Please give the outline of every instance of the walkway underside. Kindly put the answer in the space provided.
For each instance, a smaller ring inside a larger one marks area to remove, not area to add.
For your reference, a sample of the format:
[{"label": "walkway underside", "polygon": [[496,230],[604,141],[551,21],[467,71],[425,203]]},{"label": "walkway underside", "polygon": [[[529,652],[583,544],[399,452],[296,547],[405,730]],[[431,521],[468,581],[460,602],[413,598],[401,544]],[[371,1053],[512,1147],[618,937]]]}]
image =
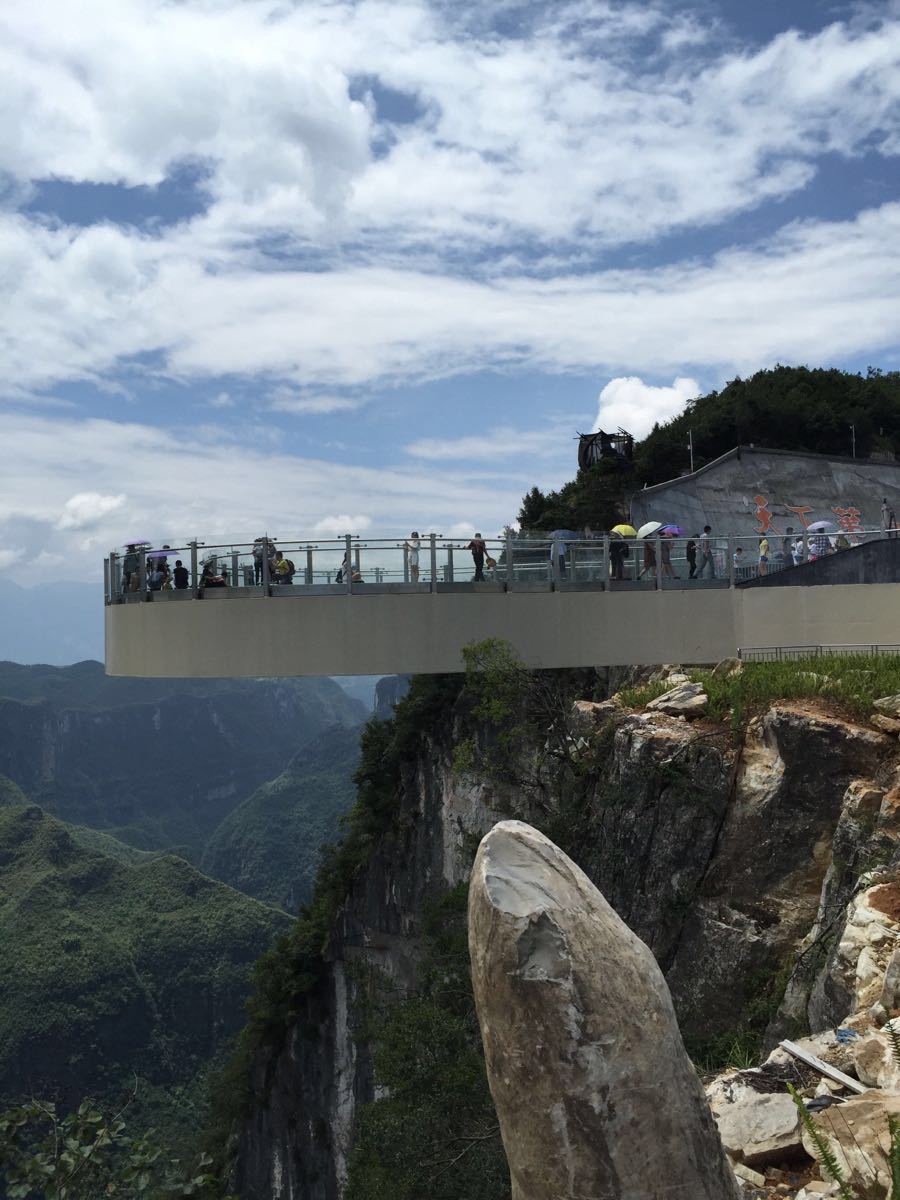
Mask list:
[{"label": "walkway underside", "polygon": [[176,677],[371,675],[455,672],[463,669],[462,647],[489,637],[507,639],[531,668],[714,662],[736,654],[739,648],[793,646],[809,644],[897,644],[900,640],[897,587],[893,584],[843,585],[827,587],[621,591],[511,591],[410,593],[406,592],[311,596],[298,592],[276,596],[208,594],[203,598],[165,596],[106,607],[106,669],[110,675]]}]

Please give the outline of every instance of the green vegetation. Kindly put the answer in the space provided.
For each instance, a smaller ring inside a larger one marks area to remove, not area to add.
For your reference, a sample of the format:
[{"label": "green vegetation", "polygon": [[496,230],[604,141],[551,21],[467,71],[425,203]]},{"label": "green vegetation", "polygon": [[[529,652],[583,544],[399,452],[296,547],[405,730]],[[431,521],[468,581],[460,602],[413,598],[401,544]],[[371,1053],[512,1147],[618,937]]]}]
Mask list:
[{"label": "green vegetation", "polygon": [[226,817],[207,844],[201,864],[205,872],[256,898],[295,912],[310,899],[320,856],[320,847],[338,837],[340,819],[351,807],[355,794],[354,777],[360,757],[360,729],[337,727],[319,736],[298,753],[281,776],[259,789]]},{"label": "green vegetation", "polygon": [[325,952],[339,906],[345,901],[358,870],[368,862],[381,837],[393,827],[399,815],[401,768],[413,757],[422,740],[443,733],[462,686],[462,676],[416,676],[406,697],[398,704],[391,721],[370,720],[362,734],[359,766],[355,775],[356,801],[341,822],[342,836],[337,844],[323,847],[312,896],[289,931],[257,963],[253,976],[255,989],[248,1004],[248,1020],[234,1055],[214,1088],[216,1104],[210,1143],[222,1157],[233,1122],[245,1109],[250,1098],[248,1091],[249,1063],[264,1044],[276,1052],[294,1021],[301,1016],[304,1000],[322,977]]},{"label": "green vegetation", "polygon": [[148,680],[106,677],[100,663],[86,662],[63,668],[0,663],[0,769],[42,807],[74,825],[99,830],[141,851],[172,851],[199,863],[207,839],[239,803],[281,772],[303,743],[335,726],[358,727],[365,709],[329,679],[272,680]]},{"label": "green vegetation", "polygon": [[[708,715],[713,719],[730,719],[739,728],[756,712],[777,701],[821,698],[838,705],[852,717],[862,720],[872,714],[874,701],[879,698],[900,693],[900,658],[888,656],[823,654],[819,656],[779,662],[746,663],[739,672],[719,677],[710,671],[693,669],[687,672],[691,679],[702,683],[709,697]],[[644,686],[623,689],[619,694],[624,704],[631,707],[641,707],[663,693],[670,685],[661,680]]]},{"label": "green vegetation", "polygon": [[371,979],[372,1011],[364,1034],[376,1044],[374,1062],[376,1084],[388,1094],[363,1108],[350,1167],[346,1200],[506,1200],[510,1193],[509,1176],[487,1080],[470,979],[466,924],[467,888],[462,884],[429,903],[423,915],[424,954],[416,993],[392,1002],[379,995],[385,980]]},{"label": "green vegetation", "polygon": [[608,529],[626,514],[625,497],[631,491],[670,479],[689,467],[688,430],[692,432],[697,469],[740,444],[844,456],[849,454],[848,425],[855,424],[857,452],[863,458],[875,450],[900,452],[900,372],[884,373],[871,369],[865,377],[843,371],[780,366],[759,372],[747,380],[736,379],[721,390],[692,400],[679,416],[655,429],[636,445],[631,469],[607,460],[583,472],[558,491],[545,495],[536,487],[524,498],[518,521],[523,529],[534,531],[570,528]]},{"label": "green vegetation", "polygon": [[207,1156],[201,1156],[190,1169],[166,1153],[150,1131],[134,1137],[127,1131],[124,1115],[133,1097],[133,1093],[114,1111],[105,1111],[90,1100],[83,1101],[76,1110],[62,1116],[54,1104],[33,1101],[0,1113],[0,1192],[9,1200],[96,1200],[100,1197],[115,1197],[126,1200],[192,1196],[202,1200],[220,1195]]},{"label": "green vegetation", "polygon": [[83,845],[76,833],[32,804],[0,806],[0,951],[4,982],[0,995],[0,1099],[11,1104],[33,1095],[58,1100],[65,1111],[86,1095],[112,1098],[137,1074],[142,1083],[135,1111],[167,1125],[173,1139],[184,1118],[202,1115],[202,1078],[209,1062],[239,1029],[253,961],[290,922],[280,913],[207,878],[183,860],[167,855],[132,864]]}]

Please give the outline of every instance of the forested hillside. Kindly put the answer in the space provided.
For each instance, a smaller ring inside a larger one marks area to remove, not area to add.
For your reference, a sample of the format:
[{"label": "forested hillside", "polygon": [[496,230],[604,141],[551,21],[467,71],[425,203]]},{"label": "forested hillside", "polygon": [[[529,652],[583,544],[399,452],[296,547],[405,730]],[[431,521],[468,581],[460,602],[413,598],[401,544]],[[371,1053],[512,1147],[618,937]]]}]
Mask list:
[{"label": "forested hillside", "polygon": [[695,470],[740,444],[841,456],[851,455],[850,424],[854,424],[857,456],[866,457],[875,452],[900,453],[900,372],[885,373],[872,369],[864,376],[833,369],[780,366],[758,372],[748,380],[734,379],[723,388],[689,402],[682,414],[655,428],[635,446],[632,466],[607,460],[583,472],[559,490],[545,494],[535,487],[524,499],[518,518],[522,530],[536,531],[589,526],[597,530],[608,528],[627,515],[627,496],[635,490],[668,480],[689,469],[688,433],[693,437]]},{"label": "forested hillside", "polygon": [[183,860],[168,854],[126,864],[127,848],[114,855],[85,845],[79,832],[45,813],[4,781],[0,792],[0,878],[0,1107],[32,1096],[60,1102],[64,1108],[88,1095],[112,1101],[138,1077],[137,1121],[174,1126],[186,1117],[196,1120],[205,1101],[204,1076],[211,1062],[241,1026],[252,963],[289,924],[289,917],[204,876]]},{"label": "forested hillside", "polygon": [[199,861],[208,838],[233,809],[263,784],[278,776],[306,741],[333,727],[356,727],[365,718],[365,708],[329,679],[243,680],[185,680],[119,679],[106,676],[100,663],[86,662],[63,668],[0,663],[0,772],[16,782],[36,803],[72,824],[99,829],[140,850],[174,849],[192,861]]}]

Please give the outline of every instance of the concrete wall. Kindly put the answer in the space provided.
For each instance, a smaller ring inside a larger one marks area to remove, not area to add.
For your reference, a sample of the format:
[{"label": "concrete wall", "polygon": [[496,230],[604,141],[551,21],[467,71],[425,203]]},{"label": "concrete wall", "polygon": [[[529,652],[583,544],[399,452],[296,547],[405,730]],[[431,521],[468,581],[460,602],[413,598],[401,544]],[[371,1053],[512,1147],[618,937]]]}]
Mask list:
[{"label": "concrete wall", "polygon": [[900,583],[900,538],[882,538],[797,566],[740,583],[741,588],[807,586],[829,586],[837,584]]},{"label": "concrete wall", "polygon": [[111,675],[215,677],[219,676],[370,675],[452,672],[463,669],[462,650],[466,644],[492,636],[509,640],[529,666],[536,668],[713,661],[735,654],[738,647],[853,642],[900,642],[896,590],[891,584],[793,590],[732,590],[725,588],[656,591],[393,594],[235,599],[160,601],[116,605],[106,608],[106,669]]},{"label": "concrete wall", "polygon": [[881,498],[886,497],[900,518],[900,464],[843,459],[742,447],[693,474],[634,493],[631,500],[631,522],[637,526],[650,519],[681,524],[687,536],[697,533],[708,523],[719,534],[760,532],[759,495],[772,519],[770,534],[784,534],[788,525],[798,532],[803,526],[803,518],[789,507],[809,507],[804,519],[809,523],[823,519],[838,521],[834,508],[857,508],[860,522],[867,528],[881,527]]}]

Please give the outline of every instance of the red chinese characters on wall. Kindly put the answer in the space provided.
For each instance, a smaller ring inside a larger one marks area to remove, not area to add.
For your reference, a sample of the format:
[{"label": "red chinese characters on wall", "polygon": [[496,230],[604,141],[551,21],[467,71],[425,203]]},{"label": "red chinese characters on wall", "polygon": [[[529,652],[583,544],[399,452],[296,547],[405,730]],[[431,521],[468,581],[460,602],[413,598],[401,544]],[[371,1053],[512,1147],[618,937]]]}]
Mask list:
[{"label": "red chinese characters on wall", "polygon": [[[837,523],[842,531],[848,534],[864,533],[861,510],[852,505],[844,506],[837,505],[831,509],[837,518]],[[770,533],[776,534],[781,532],[774,524],[773,515],[770,511],[768,498],[760,493],[752,497],[756,508],[757,531],[761,536]],[[785,505],[786,512],[795,514],[803,530],[810,526],[808,515],[814,511],[810,505]]]}]

